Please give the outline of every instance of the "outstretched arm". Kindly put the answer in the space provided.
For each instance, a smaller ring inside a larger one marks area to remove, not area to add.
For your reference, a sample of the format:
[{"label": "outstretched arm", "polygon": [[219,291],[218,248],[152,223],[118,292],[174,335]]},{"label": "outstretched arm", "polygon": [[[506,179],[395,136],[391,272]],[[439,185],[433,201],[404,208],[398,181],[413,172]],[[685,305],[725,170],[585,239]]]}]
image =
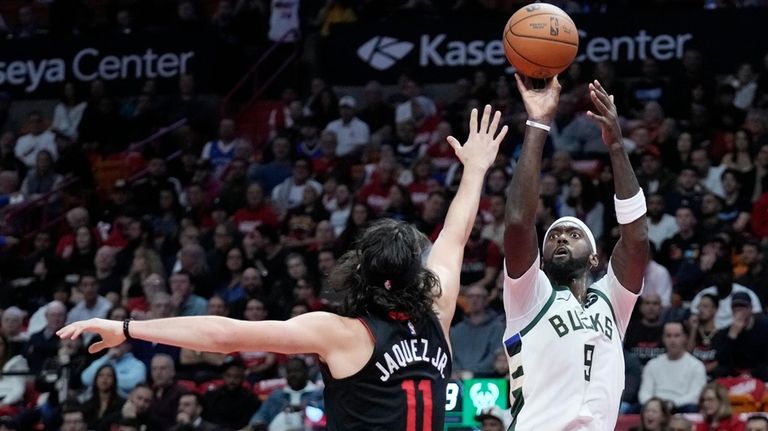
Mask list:
[{"label": "outstretched arm", "polygon": [[[586,114],[602,127],[602,138],[608,149],[613,170],[616,198],[620,200],[629,199],[642,192],[639,185],[623,145],[623,141],[613,97],[596,80],[589,85],[591,99],[596,108],[596,112],[590,111]],[[634,293],[639,293],[642,286],[649,250],[646,217],[644,213],[629,224],[619,224],[621,237],[615,247],[611,259],[612,269],[618,280],[625,288]]]},{"label": "outstretched arm", "polygon": [[[343,350],[345,345],[353,343],[352,339],[358,338],[357,333],[349,323],[353,319],[347,319],[331,313],[314,312],[301,315],[287,321],[245,321],[216,316],[203,316],[179,317],[130,322],[129,333],[133,338],[200,351],[227,353],[242,351],[266,351],[286,354],[303,353],[316,353],[326,360],[332,345],[335,350]],[[90,319],[69,324],[56,333],[61,338],[76,338],[83,333],[98,333],[103,339],[89,347],[89,352],[94,353],[117,345],[125,341],[123,330],[123,322],[101,319]]]},{"label": "outstretched arm", "polygon": [[447,138],[464,168],[459,187],[447,213],[444,225],[430,252],[426,266],[436,274],[440,280],[441,294],[436,300],[437,313],[446,335],[454,313],[460,286],[459,280],[465,245],[471,232],[478,209],[485,174],[495,160],[500,143],[504,138],[508,129],[506,125],[496,134],[501,114],[498,110],[491,121],[491,106],[486,105],[478,128],[477,110],[472,109],[469,127],[469,137],[463,146],[452,136]]},{"label": "outstretched arm", "polygon": [[[505,234],[504,241],[506,270],[509,277],[516,279],[523,275],[532,265],[539,253],[539,249],[535,227],[535,216],[538,205],[540,172],[543,149],[547,135],[546,131],[539,128],[527,126],[521,154],[507,193]],[[561,88],[556,76],[546,81],[544,89],[534,89],[531,80],[514,75],[530,121],[549,126],[554,118]]]}]

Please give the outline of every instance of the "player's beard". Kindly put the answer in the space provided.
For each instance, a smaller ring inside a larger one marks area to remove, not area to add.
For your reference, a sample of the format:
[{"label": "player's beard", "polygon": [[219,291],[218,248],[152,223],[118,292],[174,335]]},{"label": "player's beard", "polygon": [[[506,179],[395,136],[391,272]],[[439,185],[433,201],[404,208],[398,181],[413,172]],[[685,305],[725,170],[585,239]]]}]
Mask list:
[{"label": "player's beard", "polygon": [[555,284],[563,286],[570,286],[572,281],[581,277],[589,269],[589,261],[590,255],[579,258],[570,257],[568,260],[557,260],[549,259],[544,262],[543,269],[546,274]]}]

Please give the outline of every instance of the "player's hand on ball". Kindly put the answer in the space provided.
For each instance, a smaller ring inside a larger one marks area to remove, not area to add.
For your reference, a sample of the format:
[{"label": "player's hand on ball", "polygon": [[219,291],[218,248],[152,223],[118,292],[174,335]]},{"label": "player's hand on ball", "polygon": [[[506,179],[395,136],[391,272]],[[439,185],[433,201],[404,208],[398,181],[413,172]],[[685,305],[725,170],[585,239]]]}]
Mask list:
[{"label": "player's hand on ball", "polygon": [[75,322],[64,327],[55,333],[62,339],[66,338],[75,339],[85,332],[99,334],[103,340],[90,346],[88,350],[91,353],[96,353],[104,349],[115,347],[125,341],[125,337],[122,328],[123,322],[95,318],[82,321]]},{"label": "player's hand on ball", "polygon": [[593,83],[589,83],[590,97],[595,107],[596,111],[588,111],[587,115],[601,126],[603,142],[609,146],[616,144],[622,145],[622,136],[613,95],[609,95],[608,93],[596,79]]},{"label": "player's hand on ball", "polygon": [[551,78],[545,80],[545,87],[540,89],[534,88],[533,81],[531,78],[517,74],[515,74],[516,83],[525,107],[529,119],[543,124],[548,125],[554,120],[561,90],[557,75]]},{"label": "player's hand on ball", "polygon": [[494,162],[498,151],[499,145],[506,135],[508,128],[505,124],[497,134],[498,128],[502,112],[496,111],[491,119],[492,109],[490,105],[486,105],[483,112],[481,120],[478,125],[478,112],[476,108],[471,111],[468,130],[469,130],[469,136],[463,147],[455,137],[449,136],[447,140],[454,150],[457,157],[462,163],[465,169],[479,169],[483,175]]}]

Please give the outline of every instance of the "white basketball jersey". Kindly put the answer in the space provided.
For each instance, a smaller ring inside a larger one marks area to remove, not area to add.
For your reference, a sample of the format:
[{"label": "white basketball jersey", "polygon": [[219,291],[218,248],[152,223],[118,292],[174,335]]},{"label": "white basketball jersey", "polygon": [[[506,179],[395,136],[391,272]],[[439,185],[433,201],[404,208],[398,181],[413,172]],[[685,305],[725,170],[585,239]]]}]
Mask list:
[{"label": "white basketball jersey", "polygon": [[580,304],[567,287],[554,287],[543,271],[538,257],[533,265],[518,279],[512,279],[505,275],[504,290],[504,304],[506,315],[506,327],[504,342],[510,368],[510,399],[514,421],[509,429],[518,431],[537,430],[614,430],[625,380],[622,342],[637,296],[623,287],[615,277],[610,262],[607,274],[589,287],[584,305]]}]

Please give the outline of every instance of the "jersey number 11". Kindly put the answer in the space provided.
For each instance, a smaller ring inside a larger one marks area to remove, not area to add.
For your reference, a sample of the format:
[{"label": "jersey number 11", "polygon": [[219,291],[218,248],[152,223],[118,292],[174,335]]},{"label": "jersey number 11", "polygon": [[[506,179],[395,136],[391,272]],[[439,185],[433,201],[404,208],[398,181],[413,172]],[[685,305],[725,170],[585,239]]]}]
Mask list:
[{"label": "jersey number 11", "polygon": [[432,392],[431,381],[427,380],[423,380],[419,381],[417,386],[414,380],[406,380],[402,382],[401,386],[406,394],[407,402],[407,408],[406,431],[419,431],[416,427],[417,420],[416,416],[417,408],[417,396],[420,396],[422,405],[422,431],[428,431],[432,430]]}]

